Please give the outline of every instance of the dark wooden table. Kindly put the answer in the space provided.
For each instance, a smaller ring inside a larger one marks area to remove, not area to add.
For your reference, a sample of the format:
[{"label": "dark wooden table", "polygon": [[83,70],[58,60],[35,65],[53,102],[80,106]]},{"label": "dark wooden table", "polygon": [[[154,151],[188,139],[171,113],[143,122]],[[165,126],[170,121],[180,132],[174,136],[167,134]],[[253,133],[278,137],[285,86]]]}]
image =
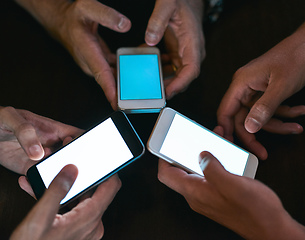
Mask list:
[{"label": "dark wooden table", "polygon": [[[0,2],[0,27],[1,31],[0,46],[0,105],[4,106],[9,105],[27,110],[69,124],[85,129],[110,114],[112,110],[105,98],[103,92],[93,79],[85,75],[62,46],[48,36],[44,29],[29,15],[12,1],[5,0]],[[207,57],[202,66],[202,73],[190,86],[187,91],[168,101],[168,105],[209,128],[216,126],[216,111],[219,103],[230,82],[234,72],[249,61],[263,53],[294,31],[304,20],[304,0],[270,0],[244,1],[234,0],[228,5],[218,22],[205,26]],[[143,239],[147,240],[166,239],[184,240],[189,239],[241,239],[236,234],[222,226],[192,211],[183,197],[161,184],[157,179],[157,158],[146,152],[143,157],[121,171],[120,176],[123,186],[103,218],[105,229],[104,239]],[[305,224],[305,196],[303,192],[305,188],[305,134],[286,136],[280,136],[262,132],[256,136],[267,148],[269,155],[268,161],[260,162],[256,178],[266,184],[278,194],[288,212],[300,223]],[[6,239],[35,203],[33,199],[20,189],[17,182],[18,175],[0,166],[0,239]],[[101,33],[114,52],[119,46],[136,46],[143,42],[145,27],[154,3],[134,0],[132,1],[103,1],[129,16],[134,23],[130,33],[118,34],[101,28]],[[158,114],[129,115],[132,123],[142,139],[146,143]],[[304,104],[304,90],[286,101],[289,105]],[[305,117],[299,117],[297,121],[305,126]]]}]

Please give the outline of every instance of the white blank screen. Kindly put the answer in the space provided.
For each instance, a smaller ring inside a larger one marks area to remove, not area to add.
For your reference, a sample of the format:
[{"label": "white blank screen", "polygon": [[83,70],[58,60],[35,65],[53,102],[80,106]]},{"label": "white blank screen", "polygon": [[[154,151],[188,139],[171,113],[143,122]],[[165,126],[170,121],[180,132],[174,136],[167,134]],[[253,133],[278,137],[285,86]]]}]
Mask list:
[{"label": "white blank screen", "polygon": [[74,184],[66,196],[61,202],[62,204],[97,181],[129,160],[134,157],[111,118],[109,118],[85,134],[50,157],[36,166],[46,187],[49,187],[50,183],[63,167],[69,164],[73,164],[77,166],[78,170],[78,176]]},{"label": "white blank screen", "polygon": [[234,174],[243,175],[243,174],[249,154],[247,152],[225,140],[220,138],[212,132],[197,125],[178,114],[175,114],[174,118],[164,141],[160,149],[160,153],[201,175],[203,175],[199,165],[199,154],[203,151],[208,151],[214,155],[222,164],[226,170]]}]

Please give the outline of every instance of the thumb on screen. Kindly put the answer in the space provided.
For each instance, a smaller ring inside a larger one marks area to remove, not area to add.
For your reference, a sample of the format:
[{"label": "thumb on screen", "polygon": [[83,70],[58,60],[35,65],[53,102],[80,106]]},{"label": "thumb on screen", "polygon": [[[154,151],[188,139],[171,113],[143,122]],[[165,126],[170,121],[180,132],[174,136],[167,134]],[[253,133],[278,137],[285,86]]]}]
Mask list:
[{"label": "thumb on screen", "polygon": [[19,226],[15,230],[10,239],[21,239],[28,238],[29,235],[31,239],[44,239],[44,234],[46,234],[48,230],[50,230],[58,212],[61,200],[64,198],[72,186],[77,176],[78,172],[77,167],[73,165],[66,165],[54,179],[47,190],[43,196],[29,213]]},{"label": "thumb on screen", "polygon": [[200,153],[200,156],[199,163],[201,170],[202,170],[207,181],[211,183],[212,184],[219,186],[223,186],[224,181],[226,181],[228,175],[229,177],[230,173],[226,171],[220,162],[210,153],[206,151],[204,151]]},{"label": "thumb on screen", "polygon": [[40,222],[44,222],[45,225],[51,224],[53,220],[59,209],[60,203],[63,198],[64,198],[71,188],[75,181],[78,174],[78,170],[76,166],[71,164],[65,166],[58,174],[51,183],[49,187],[45,192],[43,196],[38,203],[34,208],[38,213],[38,217]]}]

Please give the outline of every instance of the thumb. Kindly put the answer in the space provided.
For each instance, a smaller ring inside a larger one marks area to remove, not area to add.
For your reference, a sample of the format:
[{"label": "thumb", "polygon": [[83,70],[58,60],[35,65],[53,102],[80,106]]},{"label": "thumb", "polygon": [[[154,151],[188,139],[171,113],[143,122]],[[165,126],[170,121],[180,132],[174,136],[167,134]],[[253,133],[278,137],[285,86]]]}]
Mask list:
[{"label": "thumb", "polygon": [[125,16],[114,9],[105,5],[100,2],[93,0],[89,0],[87,1],[83,1],[82,4],[81,10],[84,15],[89,19],[94,22],[96,22],[102,25],[103,26],[118,32],[126,32],[130,30],[131,26],[131,21]]},{"label": "thumb", "polygon": [[50,203],[48,204],[54,205],[57,203],[59,204],[62,199],[64,198],[71,188],[75,181],[78,174],[78,170],[76,166],[71,164],[69,164],[64,167],[57,175],[53,180],[43,196],[44,200],[45,201]]},{"label": "thumb", "polygon": [[51,183],[49,187],[44,194],[37,204],[34,208],[34,222],[38,222],[47,227],[54,221],[54,218],[58,211],[61,200],[65,197],[74,183],[78,173],[78,170],[76,166],[70,164],[64,167],[58,174]]},{"label": "thumb", "polygon": [[18,140],[20,144],[27,154],[30,159],[35,160],[40,160],[44,155],[44,151],[42,146],[36,133],[36,131],[32,124],[25,119],[15,108],[11,107],[3,107],[5,108],[0,107],[1,112],[0,117],[0,123],[2,123],[6,129],[13,132]]},{"label": "thumb", "polygon": [[208,152],[205,151],[200,153],[199,165],[203,172],[206,180],[217,187],[220,186],[224,186],[224,182],[226,182],[228,177],[230,176],[230,173],[226,171],[219,161],[212,154]]},{"label": "thumb", "polygon": [[149,46],[153,46],[159,43],[159,42],[162,38],[172,15],[175,10],[175,5],[172,4],[167,1],[156,1],[156,4],[153,11],[148,23],[145,35],[145,41]]},{"label": "thumb", "polygon": [[39,239],[43,238],[43,234],[50,230],[55,218],[58,211],[60,202],[65,196],[68,192],[73,184],[77,176],[78,170],[74,165],[66,165],[55,178],[50,185],[43,196],[34,207],[14,232],[10,239],[22,239],[26,236],[31,236],[31,239]]},{"label": "thumb", "polygon": [[260,130],[270,119],[274,114],[276,110],[281,103],[285,98],[282,98],[285,96],[282,96],[281,92],[276,90],[276,88],[267,88],[267,89],[260,99],[253,105],[248,115],[245,120],[245,127],[248,132],[253,133],[254,133]]},{"label": "thumb", "polygon": [[31,124],[27,123],[26,124],[22,124],[19,128],[16,129],[15,134],[20,144],[30,159],[34,160],[38,160],[42,159],[45,153],[43,148],[36,133],[35,129]]}]

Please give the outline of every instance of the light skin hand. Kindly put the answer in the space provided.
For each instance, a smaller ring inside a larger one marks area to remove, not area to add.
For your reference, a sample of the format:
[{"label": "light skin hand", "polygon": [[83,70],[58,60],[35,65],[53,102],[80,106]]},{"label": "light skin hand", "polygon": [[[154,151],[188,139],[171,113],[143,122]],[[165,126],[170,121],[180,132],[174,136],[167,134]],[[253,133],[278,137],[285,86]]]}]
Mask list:
[{"label": "light skin hand", "polygon": [[0,164],[9,169],[17,173],[25,175],[29,167],[35,164],[37,160],[39,160],[43,157],[50,154],[56,145],[61,145],[80,135],[83,131],[79,129],[35,114],[25,110],[16,109],[12,107],[0,107]]},{"label": "light skin hand", "polygon": [[[256,141],[253,135],[262,128],[272,133],[285,134],[299,134],[304,130],[300,124],[284,122],[276,117],[294,118],[305,114],[305,106],[303,105],[290,107],[281,105],[282,102],[303,88],[305,84],[305,72],[304,68],[305,60],[305,46],[304,48],[305,25],[302,25],[295,33],[281,42],[263,55],[238,70],[235,74],[232,82],[228,90],[222,100],[217,113],[218,122],[225,130],[225,137],[233,141],[233,132],[235,127],[238,136],[242,139],[247,147],[251,148],[252,152],[262,159],[267,159],[267,154],[266,149]],[[250,143],[256,143],[254,148]]]},{"label": "light skin hand", "polygon": [[[72,240],[77,239],[100,239],[104,233],[104,228],[101,218],[118,191],[121,185],[119,178],[115,175],[99,186],[91,197],[85,199],[70,211],[62,215],[57,214],[60,205],[60,201],[64,198],[77,176],[77,168],[73,165],[68,165],[61,171],[53,181],[43,196],[13,233],[10,240],[19,239],[29,239],[33,240],[44,239]],[[24,175],[21,182],[26,183]]]},{"label": "light skin hand", "polygon": [[175,76],[165,80],[164,82],[167,99],[171,98],[178,93],[185,90],[194,79],[199,76],[201,63],[205,57],[205,44],[202,25],[203,11],[203,2],[200,0],[190,0],[192,1],[180,0],[176,1],[172,0],[157,0],[152,14],[149,20],[145,36],[146,45],[153,46],[159,43],[163,36],[168,53],[167,60],[170,64],[174,65],[177,69]]},{"label": "light skin hand", "polygon": [[[116,63],[116,56],[109,49],[97,31],[99,24],[118,32],[125,32],[130,29],[131,23],[129,19],[116,11],[94,0],[78,0],[73,2],[65,0],[54,1],[38,0],[15,0],[28,11],[58,40],[65,46],[84,72],[94,77],[102,88],[113,109],[117,108],[116,86],[114,76],[114,69],[113,67]],[[202,26],[202,19],[203,5],[202,0],[193,0],[189,1],[181,0],[177,1],[171,0],[162,1],[158,0],[153,13],[148,24],[145,40],[148,45],[152,46],[158,44],[164,33],[164,37],[169,57],[169,61],[176,66],[177,70],[175,76],[165,81],[167,98],[169,99],[179,92],[185,90],[192,81],[199,75],[200,69],[200,65],[205,56],[204,40]],[[51,13],[58,13],[55,15]]]},{"label": "light skin hand", "polygon": [[127,32],[131,27],[131,23],[129,19],[115,10],[95,0],[78,0],[74,1],[62,0],[55,1],[39,0],[15,0],[35,17],[50,33],[53,37],[62,43],[85,73],[94,77],[103,90],[113,109],[117,109],[116,88],[116,83],[114,77],[114,67],[116,64],[116,56],[110,50],[107,45],[100,36],[98,32],[98,26],[101,25],[118,32]]},{"label": "light skin hand", "polygon": [[252,179],[231,174],[225,170],[216,158],[207,152],[202,152],[200,156],[206,167],[203,172],[206,177],[202,177],[196,174],[190,174],[160,159],[158,177],[160,181],[172,189],[184,196],[191,208],[195,211],[221,224],[234,231],[238,234],[247,239],[301,239],[305,237],[305,231],[304,227],[291,218],[282,205],[280,200],[272,190],[258,181]]}]

